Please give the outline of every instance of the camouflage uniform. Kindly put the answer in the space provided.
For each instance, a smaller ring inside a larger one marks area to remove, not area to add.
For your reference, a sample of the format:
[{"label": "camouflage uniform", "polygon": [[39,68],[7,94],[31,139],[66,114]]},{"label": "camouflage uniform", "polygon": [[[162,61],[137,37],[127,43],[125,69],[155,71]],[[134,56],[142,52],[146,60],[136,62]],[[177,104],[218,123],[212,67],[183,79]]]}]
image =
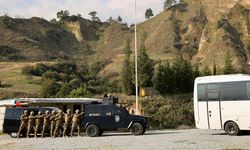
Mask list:
[{"label": "camouflage uniform", "polygon": [[63,119],[63,113],[61,110],[56,116],[56,120],[55,118],[56,123],[54,133],[54,138],[55,138],[57,134],[60,127],[62,127]]},{"label": "camouflage uniform", "polygon": [[22,116],[21,114],[20,121],[21,121],[18,133],[17,138],[21,137],[20,136],[20,133],[25,129],[27,129],[28,117],[27,113],[29,112],[26,110],[25,110],[23,114]]},{"label": "camouflage uniform", "polygon": [[50,117],[50,136],[53,137],[54,129],[55,131],[55,126],[56,122],[55,121],[56,113],[53,109],[52,114]]},{"label": "camouflage uniform", "polygon": [[31,131],[31,130],[35,131],[35,122],[36,116],[34,116],[34,112],[32,111],[31,111],[29,116],[28,123],[27,136],[29,138]]},{"label": "camouflage uniform", "polygon": [[42,137],[44,137],[44,134],[47,129],[49,129],[49,122],[50,124],[49,118],[50,116],[49,111],[46,111],[43,119],[43,124]]},{"label": "camouflage uniform", "polygon": [[82,118],[80,118],[84,113],[83,112],[79,114],[79,110],[76,110],[74,115],[73,116],[72,122],[71,133],[71,138],[73,136],[73,132],[76,127],[77,127],[78,131],[78,136],[80,136],[80,119]]},{"label": "camouflage uniform", "polygon": [[41,111],[39,111],[37,117],[36,115],[35,126],[35,136],[37,139],[37,134],[40,129],[41,131],[42,125],[42,123],[44,115],[42,115]]},{"label": "camouflage uniform", "polygon": [[70,125],[73,115],[71,115],[70,110],[69,108],[67,111],[67,114],[64,114],[64,126],[63,137],[67,136],[66,135],[67,129],[70,128]]}]

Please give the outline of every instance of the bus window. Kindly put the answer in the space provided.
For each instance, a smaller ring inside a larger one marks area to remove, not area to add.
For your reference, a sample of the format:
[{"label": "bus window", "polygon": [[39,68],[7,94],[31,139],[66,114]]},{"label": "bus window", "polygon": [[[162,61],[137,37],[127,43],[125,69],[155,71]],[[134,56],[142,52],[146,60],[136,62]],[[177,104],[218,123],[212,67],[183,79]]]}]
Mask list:
[{"label": "bus window", "polygon": [[217,92],[208,92],[208,98],[206,99],[211,100],[218,100],[219,98],[219,93]]},{"label": "bus window", "polygon": [[219,90],[219,84],[217,83],[210,83],[212,84],[208,84],[207,87],[208,91],[215,90]]},{"label": "bus window", "polygon": [[211,84],[207,84],[207,100],[218,100],[219,98],[219,83],[209,83]]},{"label": "bus window", "polygon": [[198,85],[198,100],[201,101],[205,101],[206,99],[206,85],[205,84],[202,84]]},{"label": "bus window", "polygon": [[250,100],[250,82],[246,82],[246,99]]},{"label": "bus window", "polygon": [[243,82],[227,82],[225,83],[221,83],[221,100],[244,100],[245,98],[245,83]]}]

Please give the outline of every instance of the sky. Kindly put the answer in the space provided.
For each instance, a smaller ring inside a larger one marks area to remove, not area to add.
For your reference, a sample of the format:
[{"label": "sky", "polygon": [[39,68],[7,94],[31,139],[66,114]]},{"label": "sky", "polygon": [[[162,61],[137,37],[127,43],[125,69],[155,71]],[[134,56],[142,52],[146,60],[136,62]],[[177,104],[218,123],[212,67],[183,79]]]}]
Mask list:
[{"label": "sky", "polygon": [[[34,16],[39,17],[45,18],[45,19],[49,20],[56,17],[56,12],[63,10],[68,10],[72,16],[74,14],[81,14],[83,18],[89,19],[91,17],[87,14],[92,11],[96,11],[98,13],[97,15],[102,21],[106,21],[110,16],[116,19],[120,15],[123,19],[123,21],[132,24],[134,21],[134,4],[135,0],[0,0],[0,15],[6,14],[9,16],[14,17],[29,18]],[[145,18],[145,10],[151,7],[155,15],[163,11],[163,6],[164,0],[137,0],[137,18],[138,22],[142,22]]]}]

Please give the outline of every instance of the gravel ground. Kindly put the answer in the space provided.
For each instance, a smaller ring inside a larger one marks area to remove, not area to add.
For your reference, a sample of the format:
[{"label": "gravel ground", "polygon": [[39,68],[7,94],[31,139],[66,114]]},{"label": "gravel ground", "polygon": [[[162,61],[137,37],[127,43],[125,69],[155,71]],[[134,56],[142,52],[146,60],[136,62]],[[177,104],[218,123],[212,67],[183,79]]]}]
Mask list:
[{"label": "gravel ground", "polygon": [[141,136],[133,136],[128,133],[106,133],[101,137],[91,138],[86,136],[70,138],[71,137],[63,138],[54,138],[56,139],[48,138],[40,138],[36,139],[32,138],[14,139],[7,135],[0,135],[0,149],[7,150],[44,150],[58,150],[56,149],[65,150],[72,150],[70,149],[79,150],[101,150],[125,150],[129,149],[138,150],[152,150],[181,149],[179,150],[188,149],[226,149],[250,149],[250,134],[243,135],[239,136],[229,136],[224,134],[224,131],[208,130],[204,130],[193,129],[189,130],[172,130],[152,131],[148,131],[145,135]]}]

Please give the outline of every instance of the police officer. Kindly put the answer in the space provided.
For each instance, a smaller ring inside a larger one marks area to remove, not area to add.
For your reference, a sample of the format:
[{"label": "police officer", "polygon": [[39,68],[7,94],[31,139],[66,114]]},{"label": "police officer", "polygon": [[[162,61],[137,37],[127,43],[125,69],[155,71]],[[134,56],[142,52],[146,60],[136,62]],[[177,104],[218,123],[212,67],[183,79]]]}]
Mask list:
[{"label": "police officer", "polygon": [[35,122],[36,116],[34,116],[34,112],[32,111],[31,111],[29,116],[28,119],[29,117],[28,122],[27,136],[27,138],[29,138],[31,131],[31,130],[35,131]]},{"label": "police officer", "polygon": [[50,126],[49,122],[50,123],[49,119],[50,117],[49,111],[46,111],[43,119],[43,126],[42,133],[42,137],[44,137],[44,134],[47,129],[49,129],[49,124]]},{"label": "police officer", "polygon": [[50,136],[53,137],[53,135],[55,128],[56,120],[55,122],[56,114],[55,110],[53,110],[51,115],[50,118]]},{"label": "police officer", "polygon": [[27,129],[28,117],[28,113],[27,115],[28,111],[26,109],[23,114],[22,116],[21,114],[20,121],[21,121],[19,129],[17,136],[18,139],[20,137],[20,133],[25,129]]},{"label": "police officer", "polygon": [[66,133],[68,128],[70,128],[70,124],[72,120],[73,114],[72,115],[70,109],[68,109],[66,114],[64,114],[64,124],[63,137],[66,137]]},{"label": "police officer", "polygon": [[73,137],[73,132],[76,127],[77,127],[78,131],[78,136],[80,136],[80,119],[82,118],[80,118],[84,113],[83,112],[79,114],[79,110],[77,109],[75,112],[74,116],[73,114],[72,124],[71,133],[71,137]]},{"label": "police officer", "polygon": [[54,133],[54,136],[53,137],[55,138],[57,134],[60,127],[62,127],[63,119],[63,113],[61,110],[56,116],[55,120],[56,122]]},{"label": "police officer", "polygon": [[35,138],[37,138],[37,134],[40,129],[41,131],[42,125],[42,123],[44,115],[43,116],[41,111],[39,111],[37,117],[36,115],[35,124]]}]

